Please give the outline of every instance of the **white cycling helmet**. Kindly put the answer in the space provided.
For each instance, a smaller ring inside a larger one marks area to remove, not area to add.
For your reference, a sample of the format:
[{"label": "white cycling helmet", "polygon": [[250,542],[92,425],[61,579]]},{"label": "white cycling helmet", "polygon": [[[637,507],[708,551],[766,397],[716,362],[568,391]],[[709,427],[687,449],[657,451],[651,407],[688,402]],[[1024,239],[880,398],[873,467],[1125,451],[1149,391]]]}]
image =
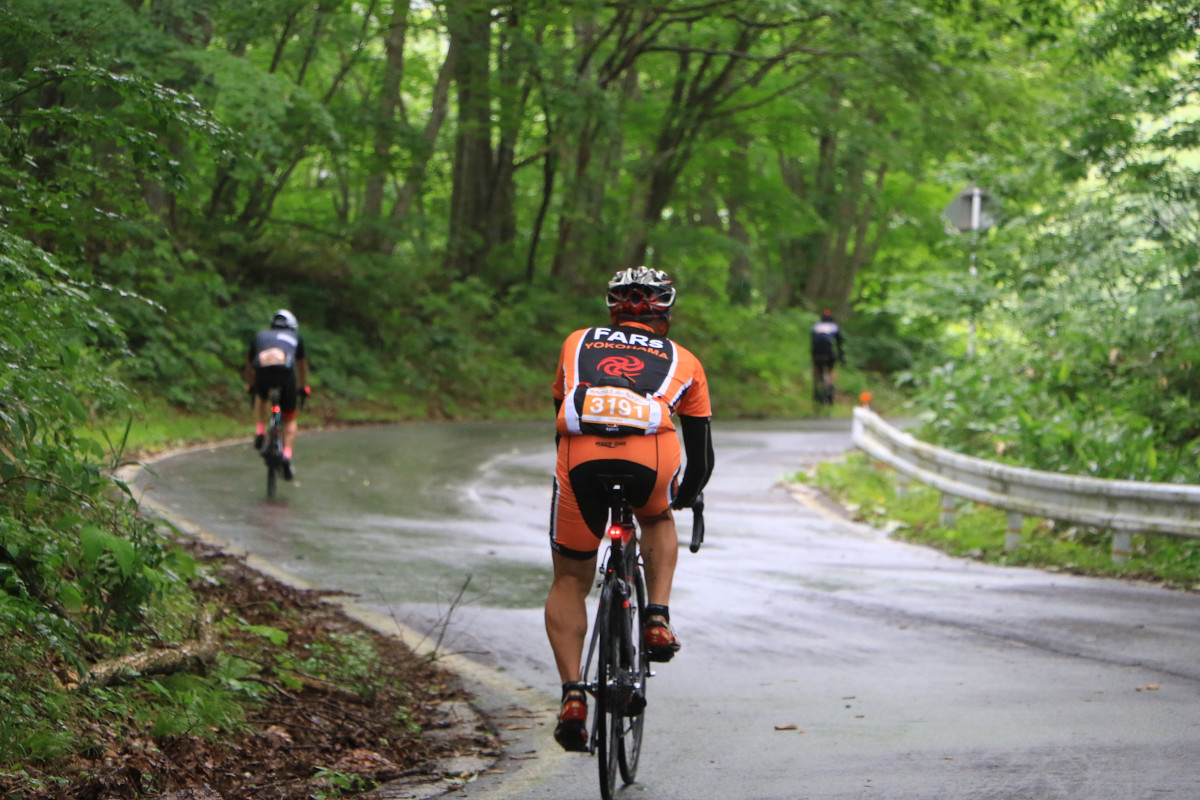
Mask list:
[{"label": "white cycling helmet", "polygon": [[298,322],[294,314],[286,309],[279,309],[273,316],[271,324],[271,328],[285,328],[294,331],[298,330]]},{"label": "white cycling helmet", "polygon": [[675,300],[676,292],[666,272],[644,266],[621,270],[609,281],[606,301],[610,312],[637,315],[653,315],[666,317]]}]

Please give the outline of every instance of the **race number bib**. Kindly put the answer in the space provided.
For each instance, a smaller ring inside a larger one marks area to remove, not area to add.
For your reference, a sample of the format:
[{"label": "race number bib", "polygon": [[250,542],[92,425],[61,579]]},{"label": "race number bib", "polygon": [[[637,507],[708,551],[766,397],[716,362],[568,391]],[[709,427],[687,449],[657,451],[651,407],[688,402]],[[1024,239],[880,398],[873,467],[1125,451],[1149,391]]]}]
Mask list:
[{"label": "race number bib", "polygon": [[258,355],[257,361],[260,367],[287,366],[287,353],[281,348],[275,347],[261,351]]},{"label": "race number bib", "polygon": [[607,436],[644,435],[657,432],[661,419],[661,407],[656,401],[627,388],[606,386],[580,386],[575,391],[575,408],[577,412],[577,429],[571,432]]},{"label": "race number bib", "polygon": [[652,401],[627,389],[616,387],[588,387],[584,400],[580,421],[608,426],[616,425],[636,429],[643,432],[649,427]]}]

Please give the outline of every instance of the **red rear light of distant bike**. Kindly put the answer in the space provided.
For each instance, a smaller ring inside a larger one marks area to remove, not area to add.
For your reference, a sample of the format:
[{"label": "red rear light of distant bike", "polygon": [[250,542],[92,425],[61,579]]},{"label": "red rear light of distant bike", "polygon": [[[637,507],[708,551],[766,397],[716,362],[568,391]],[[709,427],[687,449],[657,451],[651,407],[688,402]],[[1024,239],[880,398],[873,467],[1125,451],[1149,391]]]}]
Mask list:
[{"label": "red rear light of distant bike", "polygon": [[622,527],[618,525],[613,525],[608,528],[607,535],[614,540],[620,539],[624,536],[624,531]]},{"label": "red rear light of distant bike", "polygon": [[274,414],[279,413],[281,409],[281,407],[277,405],[271,407],[271,413]]}]

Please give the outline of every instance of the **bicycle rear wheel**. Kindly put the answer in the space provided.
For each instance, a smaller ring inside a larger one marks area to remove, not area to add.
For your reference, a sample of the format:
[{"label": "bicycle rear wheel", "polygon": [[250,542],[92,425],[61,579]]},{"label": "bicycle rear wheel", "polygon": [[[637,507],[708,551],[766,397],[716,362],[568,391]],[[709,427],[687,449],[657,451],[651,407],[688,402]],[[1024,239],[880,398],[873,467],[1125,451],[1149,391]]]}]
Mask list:
[{"label": "bicycle rear wheel", "polygon": [[598,763],[600,789],[603,800],[613,800],[619,766],[619,753],[620,710],[617,706],[614,689],[620,661],[617,638],[613,626],[614,621],[612,587],[607,582],[602,589],[598,606],[595,632],[597,656],[595,707],[593,722],[593,741]]},{"label": "bicycle rear wheel", "polygon": [[646,601],[646,591],[642,570],[635,564],[631,570],[633,589],[631,594],[629,608],[620,610],[624,617],[624,641],[621,645],[623,680],[632,686],[632,691],[636,698],[634,712],[619,717],[619,732],[614,735],[618,742],[618,756],[620,771],[624,783],[629,784],[635,782],[644,730],[647,680],[650,673],[649,659],[644,651],[642,631]]},{"label": "bicycle rear wheel", "polygon": [[278,442],[272,432],[270,441],[264,453],[264,459],[267,469],[267,495],[269,499],[274,499],[276,495],[278,479],[282,470],[281,465],[282,456]]}]

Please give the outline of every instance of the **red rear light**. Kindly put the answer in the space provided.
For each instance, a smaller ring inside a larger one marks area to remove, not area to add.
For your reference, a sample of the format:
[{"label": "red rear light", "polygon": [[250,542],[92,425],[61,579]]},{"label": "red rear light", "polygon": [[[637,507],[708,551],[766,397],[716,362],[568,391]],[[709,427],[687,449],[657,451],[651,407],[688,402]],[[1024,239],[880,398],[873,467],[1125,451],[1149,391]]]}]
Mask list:
[{"label": "red rear light", "polygon": [[272,406],[271,410],[272,414],[279,413],[281,409],[282,408],[278,405],[274,405],[276,406]]},{"label": "red rear light", "polygon": [[610,538],[615,540],[623,537],[624,531],[622,527],[618,525],[613,525],[608,528],[607,534]]}]

